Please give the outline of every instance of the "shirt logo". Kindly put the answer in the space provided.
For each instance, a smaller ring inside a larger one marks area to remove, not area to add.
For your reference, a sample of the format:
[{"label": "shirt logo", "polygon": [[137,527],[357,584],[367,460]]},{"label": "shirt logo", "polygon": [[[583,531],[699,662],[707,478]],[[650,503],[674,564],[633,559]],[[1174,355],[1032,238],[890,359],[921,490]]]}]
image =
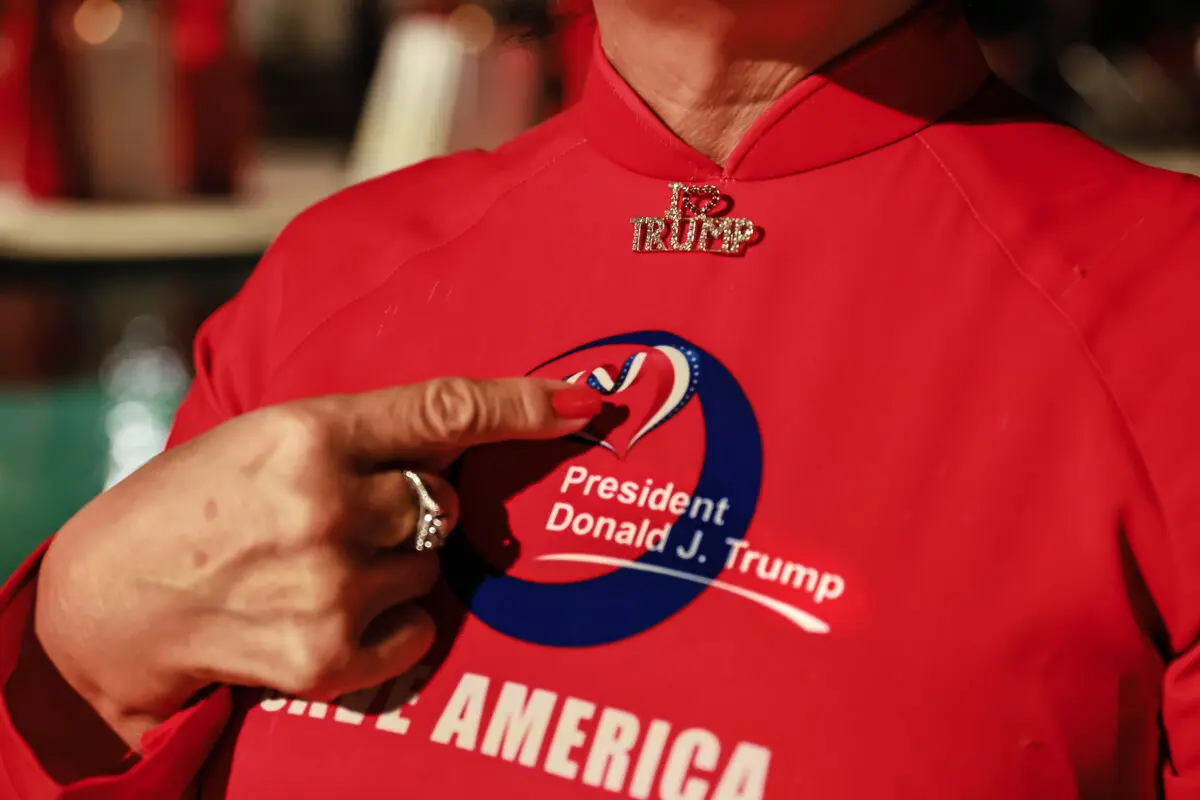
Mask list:
[{"label": "shirt logo", "polygon": [[756,243],[758,230],[750,219],[724,216],[728,204],[717,186],[672,183],[669,205],[662,217],[633,216],[633,252],[706,252],[727,255],[742,255],[746,247]]},{"label": "shirt logo", "polygon": [[620,423],[609,425],[602,435],[584,432],[581,438],[599,445],[623,459],[638,441],[677,415],[695,395],[698,386],[700,356],[696,350],[677,346],[661,345],[642,350],[627,357],[618,370],[611,365],[602,365],[576,372],[566,378],[566,383],[577,384],[583,383],[607,396],[628,410],[626,418]]},{"label": "shirt logo", "polygon": [[551,647],[587,647],[624,641],[671,619],[705,591],[717,591],[781,616],[806,633],[825,634],[831,630],[821,611],[845,594],[844,578],[745,538],[758,503],[762,474],[762,441],[755,413],[736,379],[718,359],[696,345],[668,332],[647,331],[610,337],[576,348],[535,368],[529,374],[589,385],[611,398],[613,418],[604,416],[575,441],[506,444],[474,451],[462,462],[457,481],[464,497],[460,535],[451,536],[441,553],[449,586],[475,617],[502,634],[522,641]]}]

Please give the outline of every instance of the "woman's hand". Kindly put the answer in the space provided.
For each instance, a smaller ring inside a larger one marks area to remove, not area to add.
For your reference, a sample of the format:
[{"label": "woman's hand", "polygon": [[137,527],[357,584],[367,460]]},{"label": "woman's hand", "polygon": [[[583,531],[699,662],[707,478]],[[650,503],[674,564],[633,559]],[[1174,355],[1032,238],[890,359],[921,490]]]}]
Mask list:
[{"label": "woman's hand", "polygon": [[35,632],[61,674],[127,743],[135,747],[142,733],[178,711],[202,688],[216,683],[267,687],[320,701],[384,682],[417,664],[433,642],[434,622],[415,602],[430,591],[439,573],[437,556],[412,550],[419,507],[402,469],[415,470],[454,524],[458,504],[451,487],[435,475],[468,446],[500,440],[554,438],[580,430],[601,408],[601,397],[589,390],[530,378],[485,382],[450,379],[359,395],[318,398],[263,409],[233,420],[161,456],[86,507],[64,527],[45,555],[38,589]]}]

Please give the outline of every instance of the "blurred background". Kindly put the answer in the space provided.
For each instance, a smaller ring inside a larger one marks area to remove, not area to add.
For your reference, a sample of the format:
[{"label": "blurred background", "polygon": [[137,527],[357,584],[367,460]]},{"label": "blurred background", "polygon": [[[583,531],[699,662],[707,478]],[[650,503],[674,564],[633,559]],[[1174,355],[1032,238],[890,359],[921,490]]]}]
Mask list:
[{"label": "blurred background", "polygon": [[[298,211],[350,183],[463,147],[493,147],[570,103],[592,34],[577,0],[461,3],[450,0],[0,0],[0,579],[93,495],[124,477],[162,449],[174,410],[190,382],[190,343],[201,320],[235,292],[273,237]],[[1052,111],[1133,156],[1171,169],[1200,172],[1200,2],[1182,0],[973,0],[971,16],[997,71]]]}]

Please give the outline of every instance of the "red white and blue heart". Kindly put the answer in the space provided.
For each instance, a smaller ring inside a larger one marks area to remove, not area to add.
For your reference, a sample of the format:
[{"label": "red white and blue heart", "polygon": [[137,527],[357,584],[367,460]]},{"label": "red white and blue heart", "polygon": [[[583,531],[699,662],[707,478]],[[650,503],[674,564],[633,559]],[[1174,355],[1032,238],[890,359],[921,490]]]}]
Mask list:
[{"label": "red white and blue heart", "polygon": [[565,380],[572,384],[583,383],[606,396],[611,404],[629,410],[626,419],[607,432],[603,437],[585,433],[580,436],[607,449],[623,459],[637,442],[678,414],[695,395],[699,377],[699,358],[695,352],[684,348],[661,346],[639,351],[626,359],[619,369],[614,364],[604,364],[577,372]]}]

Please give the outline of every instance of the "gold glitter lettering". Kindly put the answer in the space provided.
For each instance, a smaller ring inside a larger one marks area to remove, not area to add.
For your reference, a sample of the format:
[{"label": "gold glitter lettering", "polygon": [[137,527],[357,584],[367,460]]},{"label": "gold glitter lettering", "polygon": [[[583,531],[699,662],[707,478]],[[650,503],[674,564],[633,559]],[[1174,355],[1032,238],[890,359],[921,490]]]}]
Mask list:
[{"label": "gold glitter lettering", "polygon": [[634,227],[633,246],[632,245],[633,252],[644,252],[643,248],[644,234],[646,225],[650,220],[650,218],[644,217],[634,217],[630,220]]},{"label": "gold glitter lettering", "polygon": [[666,231],[668,223],[666,219],[656,218],[649,218],[646,223],[647,229],[648,249],[654,251],[665,251],[669,248],[663,240],[663,236]]},{"label": "gold glitter lettering", "polygon": [[[732,232],[732,221],[728,219],[705,217],[703,221],[703,225],[700,236],[700,250],[712,252],[718,249],[722,252],[731,252],[725,249],[725,243]],[[714,248],[717,239],[722,241],[721,247]]]},{"label": "gold glitter lettering", "polygon": [[729,255],[739,255],[755,241],[757,228],[750,219],[718,216],[722,195],[718,187],[710,185],[691,185],[671,182],[668,186],[671,192],[670,202],[662,217],[632,217],[633,233],[633,252],[705,252]]},{"label": "gold glitter lettering", "polygon": [[752,242],[756,232],[755,227],[750,220],[736,218],[727,221],[731,223],[731,230],[723,239],[723,245],[726,252],[732,254],[740,252],[742,248]]}]

